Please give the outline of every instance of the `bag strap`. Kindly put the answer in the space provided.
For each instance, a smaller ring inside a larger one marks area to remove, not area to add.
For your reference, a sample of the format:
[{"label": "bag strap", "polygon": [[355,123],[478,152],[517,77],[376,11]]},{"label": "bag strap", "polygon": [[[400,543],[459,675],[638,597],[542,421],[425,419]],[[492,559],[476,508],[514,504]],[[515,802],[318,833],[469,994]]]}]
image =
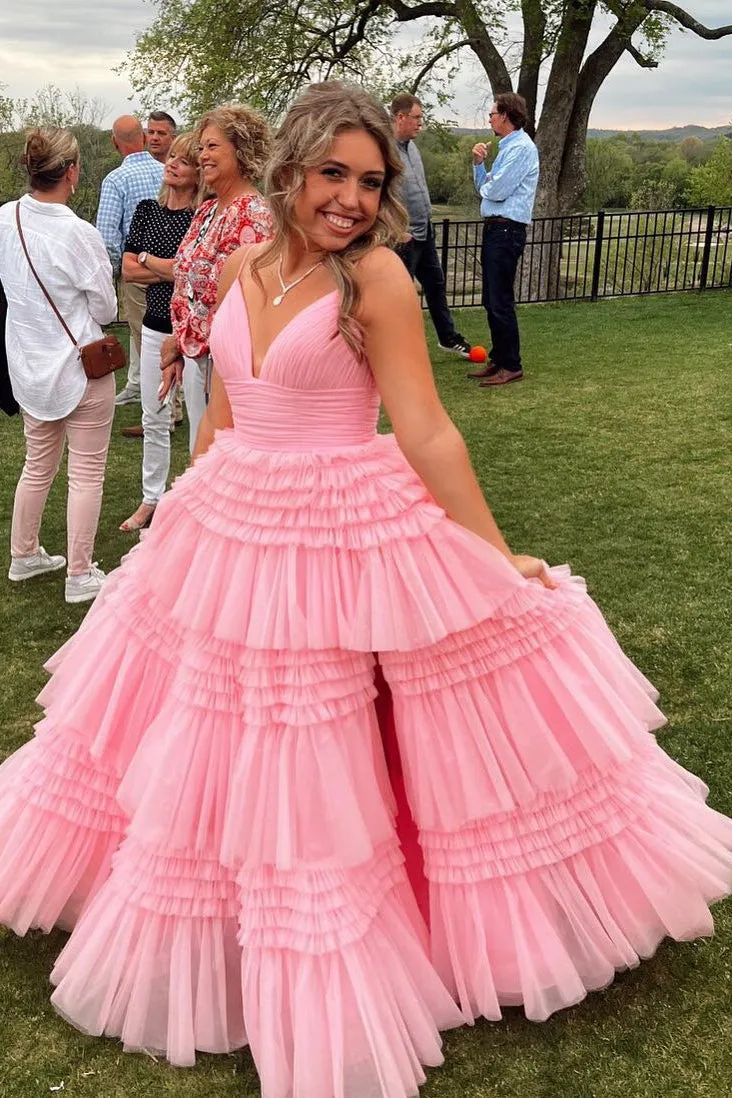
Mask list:
[{"label": "bag strap", "polygon": [[29,254],[22,229],[20,217],[20,200],[16,204],[16,223],[21,242],[27,261],[34,276],[44,295],[51,306],[54,312],[77,351],[81,353],[80,349],[77,342],[54,302],[45,286],[37,273]]}]

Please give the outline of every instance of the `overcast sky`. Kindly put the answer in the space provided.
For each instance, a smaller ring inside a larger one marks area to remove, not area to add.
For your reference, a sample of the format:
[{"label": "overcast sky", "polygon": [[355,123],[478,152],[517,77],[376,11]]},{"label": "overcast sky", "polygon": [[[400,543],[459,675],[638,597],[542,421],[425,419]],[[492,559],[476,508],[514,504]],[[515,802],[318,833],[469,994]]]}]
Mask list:
[{"label": "overcast sky", "polygon": [[[4,93],[12,97],[31,97],[38,88],[51,82],[66,90],[78,85],[89,98],[101,97],[109,106],[107,121],[135,107],[127,80],[112,71],[134,43],[136,35],[154,20],[157,8],[148,0],[28,0],[21,3],[2,0],[0,9],[0,83],[5,85]],[[709,43],[688,32],[674,32],[659,70],[640,69],[627,55],[618,64],[598,95],[590,122],[593,127],[633,129],[656,128],[694,123],[712,126],[727,124],[732,118],[732,37]],[[483,125],[486,83],[479,68],[466,54],[457,83],[454,106],[444,115],[464,125]],[[686,0],[686,10],[710,26],[732,22],[732,0]]]}]

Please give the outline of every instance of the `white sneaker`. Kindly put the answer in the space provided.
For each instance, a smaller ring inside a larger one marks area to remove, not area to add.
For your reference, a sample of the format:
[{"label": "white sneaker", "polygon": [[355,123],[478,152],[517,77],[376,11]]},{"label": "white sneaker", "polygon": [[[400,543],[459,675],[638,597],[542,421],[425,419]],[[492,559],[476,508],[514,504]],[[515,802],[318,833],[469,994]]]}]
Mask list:
[{"label": "white sneaker", "polygon": [[75,576],[67,576],[65,584],[65,602],[70,603],[79,603],[91,601],[99,594],[105,579],[105,574],[94,561],[88,573]]},{"label": "white sneaker", "polygon": [[117,395],[115,399],[115,406],[121,406],[134,403],[140,403],[141,399],[140,390],[129,389],[126,385]]},{"label": "white sneaker", "polygon": [[16,582],[23,581],[45,573],[54,572],[66,566],[66,558],[60,555],[49,555],[43,547],[39,547],[38,553],[12,559],[8,575],[9,580]]}]

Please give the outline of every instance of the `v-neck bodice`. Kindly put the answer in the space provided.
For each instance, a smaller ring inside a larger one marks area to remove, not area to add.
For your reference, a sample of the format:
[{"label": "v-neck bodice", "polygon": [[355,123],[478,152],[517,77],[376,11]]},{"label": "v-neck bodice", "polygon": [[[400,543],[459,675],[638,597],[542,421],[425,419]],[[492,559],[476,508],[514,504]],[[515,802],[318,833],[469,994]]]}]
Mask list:
[{"label": "v-neck bodice", "polygon": [[225,297],[213,323],[210,341],[216,369],[226,388],[237,433],[252,446],[264,449],[305,450],[361,445],[375,436],[380,401],[368,363],[354,354],[343,339],[337,327],[338,297],[336,290],[317,299],[294,316],[274,338],[262,360],[259,376],[253,375],[252,336],[245,298],[238,279]]}]

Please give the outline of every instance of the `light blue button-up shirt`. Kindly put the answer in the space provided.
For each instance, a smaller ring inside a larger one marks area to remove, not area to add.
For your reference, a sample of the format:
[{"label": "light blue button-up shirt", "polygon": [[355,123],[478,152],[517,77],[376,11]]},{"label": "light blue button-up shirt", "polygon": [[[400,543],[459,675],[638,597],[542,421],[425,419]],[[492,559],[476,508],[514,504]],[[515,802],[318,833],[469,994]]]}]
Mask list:
[{"label": "light blue button-up shirt", "polygon": [[137,206],[143,199],[157,198],[163,181],[164,166],[155,160],[148,151],[127,155],[120,166],[109,173],[102,182],[96,225],[104,240],[114,270],[119,272],[124,244]]},{"label": "light blue button-up shirt", "polygon": [[472,166],[475,188],[481,198],[480,212],[482,217],[500,216],[519,222],[530,224],[539,174],[539,159],[535,144],[522,128],[511,132],[499,140],[499,151],[489,173],[483,163]]}]

